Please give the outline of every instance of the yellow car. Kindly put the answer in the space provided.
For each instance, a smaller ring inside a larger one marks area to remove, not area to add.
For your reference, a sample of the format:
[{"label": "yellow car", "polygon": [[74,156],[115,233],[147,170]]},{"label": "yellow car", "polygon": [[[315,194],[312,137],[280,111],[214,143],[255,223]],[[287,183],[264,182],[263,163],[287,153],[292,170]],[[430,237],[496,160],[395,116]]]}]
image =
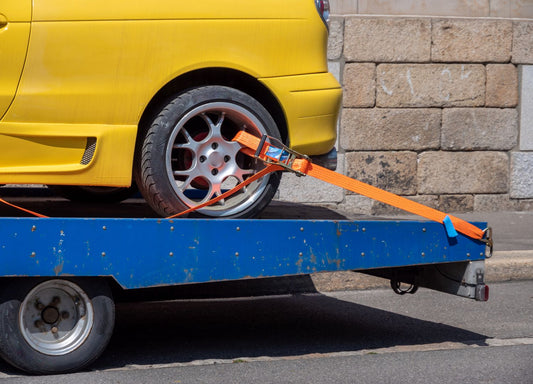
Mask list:
[{"label": "yellow car", "polygon": [[[341,95],[340,85],[328,71],[326,58],[328,2],[324,0],[198,0],[185,3],[173,0],[0,0],[0,184],[44,184],[105,193],[121,192],[135,181],[145,199],[159,215],[170,215],[212,198],[258,171],[262,166],[239,152],[240,147],[230,139],[241,129],[259,136],[266,134],[279,138],[294,149],[309,155],[324,155],[332,150],[336,139],[336,124]],[[270,201],[278,187],[280,175],[273,174],[252,184],[232,197],[199,211],[201,215],[217,217],[250,217],[261,211]]]}]

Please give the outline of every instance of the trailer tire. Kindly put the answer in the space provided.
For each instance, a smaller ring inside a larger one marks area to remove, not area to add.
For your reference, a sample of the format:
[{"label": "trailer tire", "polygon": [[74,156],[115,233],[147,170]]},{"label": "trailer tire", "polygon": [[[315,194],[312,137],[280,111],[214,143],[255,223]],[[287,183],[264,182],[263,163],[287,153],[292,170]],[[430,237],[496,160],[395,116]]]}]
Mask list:
[{"label": "trailer tire", "polygon": [[5,285],[0,293],[0,355],[5,361],[22,370],[32,374],[55,374],[75,371],[87,366],[100,356],[110,340],[114,328],[115,311],[111,291],[106,281],[97,278],[63,279],[48,279],[14,278]]},{"label": "trailer tire", "polygon": [[[212,199],[264,168],[264,164],[242,154],[240,145],[232,140],[238,131],[244,130],[259,137],[266,135],[281,139],[277,125],[267,109],[251,96],[239,90],[224,86],[203,86],[185,91],[166,104],[141,135],[135,159],[134,174],[140,191],[153,210],[162,216],[173,215]],[[245,218],[254,217],[266,207],[273,197],[279,185],[281,174],[271,173],[224,200],[196,211],[194,215],[202,217]]]}]

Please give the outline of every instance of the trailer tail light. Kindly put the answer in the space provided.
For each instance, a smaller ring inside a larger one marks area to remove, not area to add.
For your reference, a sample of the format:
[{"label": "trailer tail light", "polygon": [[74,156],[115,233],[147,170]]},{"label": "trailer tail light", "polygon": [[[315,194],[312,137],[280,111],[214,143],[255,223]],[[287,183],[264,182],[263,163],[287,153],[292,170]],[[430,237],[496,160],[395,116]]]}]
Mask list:
[{"label": "trailer tail light", "polygon": [[327,28],[330,14],[330,7],[329,0],[315,0],[315,3],[317,10],[325,24]]},{"label": "trailer tail light", "polygon": [[475,295],[475,299],[478,301],[488,301],[489,297],[489,286],[484,284],[479,284],[476,286]]}]

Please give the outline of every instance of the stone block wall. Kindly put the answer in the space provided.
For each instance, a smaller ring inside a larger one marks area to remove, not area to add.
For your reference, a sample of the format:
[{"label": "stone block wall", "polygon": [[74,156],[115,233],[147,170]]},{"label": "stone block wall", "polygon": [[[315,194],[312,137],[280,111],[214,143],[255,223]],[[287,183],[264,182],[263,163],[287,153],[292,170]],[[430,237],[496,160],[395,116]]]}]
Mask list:
[{"label": "stone block wall", "polygon": [[[352,15],[338,14],[331,19],[328,55],[330,71],[336,75],[345,90],[339,128],[340,171],[354,178],[448,212],[507,210],[533,210],[533,20]],[[312,180],[299,179],[285,174],[279,198],[283,200],[332,205],[352,213],[371,214],[393,214],[399,211],[376,202]],[[342,4],[355,3],[358,7],[384,3],[409,5],[416,2],[367,2],[359,0]]]}]

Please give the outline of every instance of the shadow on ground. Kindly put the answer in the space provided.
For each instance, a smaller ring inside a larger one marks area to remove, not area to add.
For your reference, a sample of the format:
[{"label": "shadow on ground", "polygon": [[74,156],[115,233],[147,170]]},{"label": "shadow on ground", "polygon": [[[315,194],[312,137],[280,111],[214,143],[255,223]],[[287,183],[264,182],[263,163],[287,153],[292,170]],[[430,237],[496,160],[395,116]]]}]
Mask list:
[{"label": "shadow on ground", "polygon": [[151,303],[126,303],[117,305],[117,326],[110,346],[93,368],[98,369],[116,368],[132,364],[161,364],[213,359],[237,359],[241,357],[269,356],[273,357],[292,356],[381,348],[396,346],[449,342],[484,342],[487,336],[446,325],[417,319],[332,298],[319,294],[304,294],[291,296],[237,299],[182,301]]}]

